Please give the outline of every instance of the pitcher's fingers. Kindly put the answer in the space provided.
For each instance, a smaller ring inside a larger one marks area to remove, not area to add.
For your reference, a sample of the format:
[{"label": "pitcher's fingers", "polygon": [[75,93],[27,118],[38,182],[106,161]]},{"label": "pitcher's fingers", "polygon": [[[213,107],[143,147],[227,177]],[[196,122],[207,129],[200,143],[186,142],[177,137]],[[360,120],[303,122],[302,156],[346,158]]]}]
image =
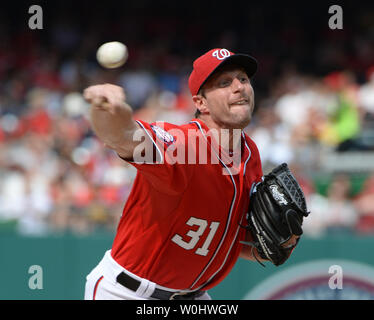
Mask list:
[{"label": "pitcher's fingers", "polygon": [[106,91],[106,95],[105,95],[109,103],[113,105],[114,107],[117,106],[121,106],[123,105],[125,101],[125,97],[122,90],[117,87],[111,87]]},{"label": "pitcher's fingers", "polygon": [[92,86],[87,88],[83,91],[83,95],[84,99],[90,103],[92,102],[92,100],[95,96],[95,89],[94,91]]},{"label": "pitcher's fingers", "polygon": [[106,97],[98,96],[96,97],[95,97],[91,99],[91,103],[93,107],[98,108],[105,109],[106,106],[103,104],[108,102],[107,101],[105,98]]}]

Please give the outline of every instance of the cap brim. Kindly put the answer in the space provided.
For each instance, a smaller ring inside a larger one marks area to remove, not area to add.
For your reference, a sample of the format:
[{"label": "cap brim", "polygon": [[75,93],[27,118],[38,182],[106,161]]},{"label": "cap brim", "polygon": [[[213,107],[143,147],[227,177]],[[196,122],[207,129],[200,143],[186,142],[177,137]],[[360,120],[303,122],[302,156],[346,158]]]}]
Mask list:
[{"label": "cap brim", "polygon": [[249,55],[243,54],[235,54],[228,57],[221,62],[209,75],[201,85],[199,89],[205,84],[212,75],[218,71],[223,67],[232,64],[234,64],[244,68],[249,78],[253,77],[257,70],[258,65],[257,60],[253,57]]},{"label": "cap brim", "polygon": [[249,77],[251,77],[256,73],[258,64],[256,59],[249,55],[241,54],[236,54],[231,56],[230,56],[223,61],[213,72],[217,71],[220,68],[226,65],[231,64],[235,64],[244,68]]}]

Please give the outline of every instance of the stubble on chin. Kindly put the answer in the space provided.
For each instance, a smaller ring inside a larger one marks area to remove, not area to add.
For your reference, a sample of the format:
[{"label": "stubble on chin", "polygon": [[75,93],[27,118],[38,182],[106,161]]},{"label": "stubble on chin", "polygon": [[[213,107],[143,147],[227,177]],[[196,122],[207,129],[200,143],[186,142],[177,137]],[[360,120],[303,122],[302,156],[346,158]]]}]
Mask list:
[{"label": "stubble on chin", "polygon": [[252,117],[252,107],[249,107],[249,108],[240,112],[232,115],[231,128],[234,129],[243,129],[250,124]]}]

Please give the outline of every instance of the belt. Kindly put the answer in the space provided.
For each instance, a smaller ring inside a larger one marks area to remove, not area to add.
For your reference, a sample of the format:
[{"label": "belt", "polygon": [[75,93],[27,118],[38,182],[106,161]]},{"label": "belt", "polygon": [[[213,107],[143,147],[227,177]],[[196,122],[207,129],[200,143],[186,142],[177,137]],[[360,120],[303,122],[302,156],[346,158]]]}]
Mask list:
[{"label": "belt", "polygon": [[[185,293],[181,292],[173,292],[156,288],[150,297],[161,300],[194,300],[194,298],[199,297],[205,293],[202,291],[197,291]],[[141,283],[141,282],[133,278],[124,272],[121,272],[117,277],[117,282],[123,286],[133,291],[137,291]]]}]

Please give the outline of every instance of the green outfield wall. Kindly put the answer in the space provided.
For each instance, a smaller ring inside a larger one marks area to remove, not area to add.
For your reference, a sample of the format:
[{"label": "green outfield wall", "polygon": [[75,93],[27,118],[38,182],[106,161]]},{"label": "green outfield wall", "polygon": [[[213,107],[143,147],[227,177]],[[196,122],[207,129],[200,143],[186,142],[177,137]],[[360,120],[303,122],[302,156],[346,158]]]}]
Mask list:
[{"label": "green outfield wall", "polygon": [[[282,266],[276,267],[267,263],[265,268],[255,262],[250,262],[240,259],[228,277],[218,286],[210,291],[212,298],[221,300],[262,299],[374,299],[374,236],[355,236],[351,234],[344,234],[315,239],[304,237],[294,252],[291,259]],[[0,233],[0,300],[37,300],[41,299],[54,300],[83,300],[85,277],[99,261],[106,250],[110,248],[114,234],[97,234],[89,236],[65,235],[50,237],[26,237],[11,233]],[[38,287],[32,286],[33,278],[38,271],[42,281],[37,283]]]}]

